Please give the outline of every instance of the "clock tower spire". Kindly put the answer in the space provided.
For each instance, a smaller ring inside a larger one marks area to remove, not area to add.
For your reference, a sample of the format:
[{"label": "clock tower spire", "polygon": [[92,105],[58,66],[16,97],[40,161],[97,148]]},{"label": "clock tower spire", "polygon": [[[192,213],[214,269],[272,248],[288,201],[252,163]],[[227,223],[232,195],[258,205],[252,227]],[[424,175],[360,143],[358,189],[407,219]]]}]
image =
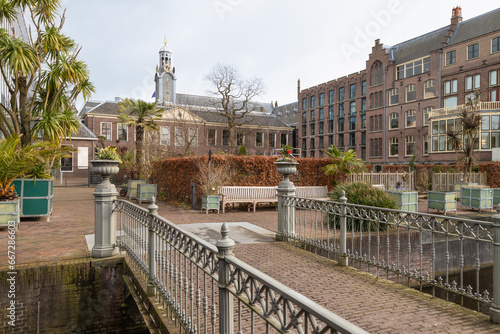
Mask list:
[{"label": "clock tower spire", "polygon": [[163,45],[159,51],[159,62],[157,66],[157,70],[155,76],[155,92],[156,102],[163,105],[168,104],[175,104],[175,88],[176,84],[175,69],[172,65],[172,52],[171,48],[167,44],[167,40],[165,36]]}]

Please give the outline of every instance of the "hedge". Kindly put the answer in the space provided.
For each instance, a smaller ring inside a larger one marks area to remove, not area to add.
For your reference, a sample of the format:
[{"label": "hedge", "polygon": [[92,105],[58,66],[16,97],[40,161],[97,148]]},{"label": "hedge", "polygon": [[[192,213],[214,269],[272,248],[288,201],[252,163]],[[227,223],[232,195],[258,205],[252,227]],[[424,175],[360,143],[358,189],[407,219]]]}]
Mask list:
[{"label": "hedge", "polygon": [[[197,170],[196,163],[200,160],[206,163],[208,162],[208,156],[192,156],[190,157],[180,157],[167,159],[156,162],[153,175],[154,183],[158,184],[158,191],[165,199],[187,202],[191,202],[191,183],[195,183],[197,202],[201,197],[200,187],[197,178]],[[237,186],[277,186],[282,179],[281,175],[277,173],[274,163],[277,159],[276,157],[266,156],[245,156],[223,155],[212,155],[212,159],[215,164],[222,163],[231,165],[232,174],[228,185]],[[325,176],[321,168],[333,161],[329,158],[314,159],[310,158],[298,158],[298,175],[292,175],[291,180],[298,186],[317,186],[326,185],[330,188],[332,177]]]}]

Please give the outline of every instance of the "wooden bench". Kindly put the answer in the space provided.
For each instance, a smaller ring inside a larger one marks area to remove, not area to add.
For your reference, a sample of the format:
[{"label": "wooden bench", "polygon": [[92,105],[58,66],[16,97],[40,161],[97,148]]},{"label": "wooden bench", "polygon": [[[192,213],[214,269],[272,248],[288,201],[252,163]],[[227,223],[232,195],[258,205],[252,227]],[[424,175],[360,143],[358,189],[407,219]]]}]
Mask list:
[{"label": "wooden bench", "polygon": [[322,200],[330,200],[329,196],[328,195],[328,191],[327,186],[298,186],[295,191],[295,195],[296,197]]},{"label": "wooden bench", "polygon": [[276,187],[254,186],[224,186],[219,188],[219,194],[221,195],[222,211],[225,214],[225,205],[231,203],[253,203],[253,211],[256,212],[256,207],[258,203],[277,203],[277,194]]}]

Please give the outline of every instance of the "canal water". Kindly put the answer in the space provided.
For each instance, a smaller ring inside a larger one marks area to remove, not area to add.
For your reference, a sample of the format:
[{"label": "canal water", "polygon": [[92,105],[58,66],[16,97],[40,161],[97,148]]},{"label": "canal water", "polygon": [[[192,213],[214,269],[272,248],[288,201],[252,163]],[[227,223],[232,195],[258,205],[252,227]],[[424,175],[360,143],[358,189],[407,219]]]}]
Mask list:
[{"label": "canal water", "polygon": [[121,263],[96,266],[87,259],[70,261],[57,265],[22,268],[16,271],[15,300],[15,327],[8,323],[9,319],[5,314],[10,300],[3,297],[8,295],[6,280],[8,276],[7,272],[0,272],[0,296],[0,305],[3,313],[0,329],[1,333],[112,333],[123,333],[140,334],[149,332],[134,300],[128,292],[122,276],[124,269]]}]

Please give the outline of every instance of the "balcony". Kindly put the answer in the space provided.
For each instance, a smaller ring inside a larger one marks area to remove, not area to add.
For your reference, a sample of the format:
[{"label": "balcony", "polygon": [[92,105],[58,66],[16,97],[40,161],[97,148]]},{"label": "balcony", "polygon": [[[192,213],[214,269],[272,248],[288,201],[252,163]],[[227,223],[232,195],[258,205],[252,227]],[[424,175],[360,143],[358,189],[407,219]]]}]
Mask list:
[{"label": "balcony", "polygon": [[[464,105],[460,105],[458,106],[445,108],[435,109],[431,112],[429,114],[429,119],[434,118],[451,115],[456,115],[462,111],[467,107]],[[500,101],[497,101],[493,102],[480,102],[479,107],[479,111],[485,111],[496,110],[500,111]]]}]

